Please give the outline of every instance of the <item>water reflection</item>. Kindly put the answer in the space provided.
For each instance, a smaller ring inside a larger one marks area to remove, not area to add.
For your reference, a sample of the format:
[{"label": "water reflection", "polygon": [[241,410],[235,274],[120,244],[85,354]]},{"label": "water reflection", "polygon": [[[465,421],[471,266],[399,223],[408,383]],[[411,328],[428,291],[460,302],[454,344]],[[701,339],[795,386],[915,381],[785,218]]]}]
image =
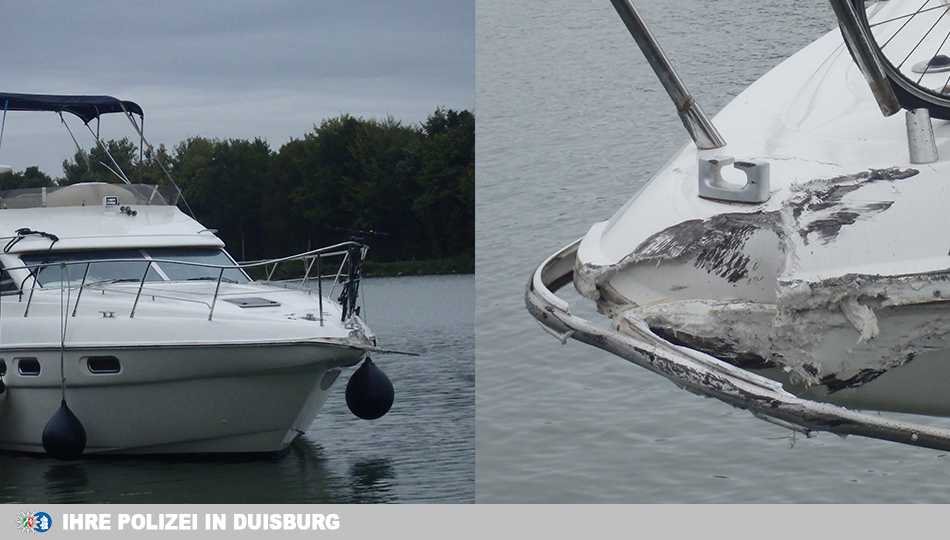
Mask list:
[{"label": "water reflection", "polygon": [[352,485],[347,477],[335,474],[329,466],[329,461],[321,447],[302,438],[292,444],[289,451],[278,456],[234,457],[221,456],[127,457],[92,456],[73,463],[62,463],[51,458],[16,455],[0,455],[1,504],[42,500],[51,503],[201,503],[212,501],[219,503],[337,503],[354,502],[351,493],[361,493],[360,498],[372,502],[382,502],[386,497],[374,499],[365,491],[371,488],[362,481],[354,480]]},{"label": "water reflection", "polygon": [[44,473],[46,500],[54,504],[71,503],[85,503],[89,502],[86,497],[89,491],[89,478],[85,467],[79,464],[54,462]]},{"label": "water reflection", "polygon": [[395,502],[391,493],[392,482],[396,477],[396,473],[389,460],[381,459],[354,463],[350,469],[353,493],[351,503],[376,503]]}]

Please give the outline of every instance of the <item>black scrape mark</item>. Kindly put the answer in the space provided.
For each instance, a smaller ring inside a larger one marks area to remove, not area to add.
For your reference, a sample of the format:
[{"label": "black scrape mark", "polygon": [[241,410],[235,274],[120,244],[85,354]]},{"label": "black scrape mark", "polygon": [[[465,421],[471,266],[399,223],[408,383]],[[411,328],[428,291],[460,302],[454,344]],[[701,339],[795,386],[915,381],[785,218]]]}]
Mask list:
[{"label": "black scrape mark", "polygon": [[827,387],[830,393],[834,393],[844,389],[853,388],[858,388],[882,375],[886,370],[880,370],[862,369],[858,374],[846,379],[839,379],[833,374],[823,377],[819,382]]},{"label": "black scrape mark", "polygon": [[797,205],[792,209],[793,216],[797,221],[805,209],[811,212],[826,210],[840,204],[844,196],[862,187],[862,184],[851,184],[849,185],[834,185],[824,190],[806,191],[807,196],[802,204]]},{"label": "black scrape mark", "polygon": [[[803,210],[816,211],[825,210],[841,203],[845,196],[869,184],[880,181],[892,181],[912,177],[920,172],[914,169],[902,170],[895,167],[888,169],[874,169],[851,175],[844,175],[824,181],[815,181],[824,184],[833,184],[823,189],[808,189],[804,190],[805,198],[798,201],[799,205],[793,209],[793,214],[797,219]],[[855,182],[845,184],[844,182]]]},{"label": "black scrape mark", "polygon": [[733,227],[731,233],[720,242],[709,245],[699,252],[694,264],[698,268],[705,269],[708,273],[718,275],[731,283],[735,283],[748,276],[751,258],[742,251],[746,242],[759,227],[748,224],[741,226]]},{"label": "black scrape mark", "polygon": [[804,240],[810,233],[817,233],[818,237],[826,243],[835,238],[844,226],[853,224],[864,214],[882,212],[893,206],[893,201],[884,201],[882,202],[872,203],[861,206],[855,209],[844,209],[833,213],[829,217],[815,220],[811,222],[799,232]]},{"label": "black scrape mark", "polygon": [[[658,260],[673,260],[692,255],[696,256],[694,263],[696,267],[735,283],[748,277],[750,272],[757,264],[743,250],[748,239],[758,230],[772,230],[778,238],[784,237],[780,225],[781,218],[779,212],[755,212],[716,215],[706,220],[689,220],[660,231],[646,240],[632,254],[638,262]],[[777,257],[783,247],[780,241],[773,255]]]},{"label": "black scrape mark", "polygon": [[644,260],[667,259],[676,259],[694,250],[701,242],[708,229],[703,220],[696,219],[683,222],[659,232],[653,235],[643,242],[635,251],[639,259]]},{"label": "black scrape mark", "polygon": [[843,206],[843,197],[871,183],[882,181],[892,181],[912,177],[920,172],[914,169],[902,169],[894,167],[886,169],[874,169],[851,175],[845,175],[826,180],[819,180],[809,184],[828,186],[821,189],[804,189],[802,193],[788,202],[791,207],[793,217],[797,223],[800,222],[803,214],[827,211],[841,206],[841,209],[832,213],[828,216],[813,220],[798,231],[807,245],[807,235],[815,232],[825,244],[835,238],[844,226],[854,224],[862,215],[882,212],[890,208],[894,201],[884,201],[866,204],[856,207]]},{"label": "black scrape mark", "polygon": [[884,201],[882,202],[865,204],[862,208],[869,212],[882,212],[888,209],[893,205],[893,201]]},{"label": "black scrape mark", "polygon": [[[847,379],[840,379],[833,374],[824,377],[819,381],[828,388],[830,394],[843,389],[860,387],[872,381],[884,373],[886,370],[881,370],[863,369],[857,374]],[[916,352],[911,352],[906,355],[906,359],[902,365],[910,362],[914,360],[916,356]]]},{"label": "black scrape mark", "polygon": [[741,368],[746,369],[761,369],[777,367],[775,363],[759,355],[746,351],[741,351],[733,344],[721,339],[698,336],[678,331],[674,329],[654,326],[650,325],[650,330],[657,335],[673,344],[697,350]]}]

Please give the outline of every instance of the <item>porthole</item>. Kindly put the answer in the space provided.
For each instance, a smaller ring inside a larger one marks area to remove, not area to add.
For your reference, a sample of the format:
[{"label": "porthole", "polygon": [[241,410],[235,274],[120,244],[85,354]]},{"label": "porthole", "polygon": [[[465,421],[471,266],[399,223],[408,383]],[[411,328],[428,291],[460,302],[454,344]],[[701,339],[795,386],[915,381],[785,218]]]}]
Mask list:
[{"label": "porthole", "polygon": [[31,357],[27,358],[15,358],[14,361],[16,363],[18,372],[22,376],[39,376],[41,369],[40,364],[37,358]]},{"label": "porthole", "polygon": [[86,364],[89,371],[94,374],[110,374],[119,373],[121,366],[119,360],[113,356],[94,356],[86,358]]}]

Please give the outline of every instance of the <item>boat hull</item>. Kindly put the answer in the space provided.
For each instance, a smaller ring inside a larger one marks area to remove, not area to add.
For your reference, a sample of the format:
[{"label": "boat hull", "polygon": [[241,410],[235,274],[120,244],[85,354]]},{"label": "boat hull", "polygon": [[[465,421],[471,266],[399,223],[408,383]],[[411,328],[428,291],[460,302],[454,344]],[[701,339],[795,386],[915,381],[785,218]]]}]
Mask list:
[{"label": "boat hull", "polygon": [[[774,379],[796,395],[852,408],[950,417],[950,402],[947,398],[950,378],[950,349],[946,346],[950,327],[950,305],[943,302],[875,309],[873,321],[855,324],[856,314],[850,314],[839,306],[798,311],[785,309],[781,305],[738,302],[685,301],[663,303],[629,309],[615,320],[616,328],[624,333],[645,326],[658,336],[674,344],[699,350],[740,367]],[[873,324],[874,338],[868,339],[867,327]]]},{"label": "boat hull", "polygon": [[[537,269],[525,292],[528,309],[560,342],[575,339],[610,352],[671,380],[679,387],[750,411],[756,416],[807,434],[815,430],[860,435],[933,448],[950,449],[950,431],[916,423],[886,420],[879,411],[950,417],[950,253],[942,231],[950,230],[950,216],[943,207],[950,194],[950,122],[929,119],[948,117],[922,105],[887,108],[873,84],[852,39],[847,46],[836,29],[786,60],[742,92],[713,119],[728,145],[712,148],[699,142],[684,148],[608,220],[593,224],[586,236],[552,256]],[[891,1],[868,4],[869,33],[846,30],[848,21],[839,17],[845,35],[888,45],[879,59],[941,103],[947,100],[946,74],[929,68],[950,34],[946,2]],[[611,320],[609,328],[578,318],[555,292],[569,283]],[[865,2],[834,1],[836,6],[863,10]],[[631,169],[632,178],[646,172]]]},{"label": "boat hull", "polygon": [[[571,339],[599,348],[666,378],[679,387],[700,395],[714,398],[736,407],[747,410],[758,418],[810,436],[818,430],[844,435],[856,435],[942,450],[950,450],[950,430],[917,423],[886,418],[878,414],[867,414],[823,400],[793,393],[791,388],[752,370],[742,368],[694,348],[679,346],[656,334],[645,324],[630,324],[621,331],[586,320],[571,313],[570,304],[555,293],[573,281],[579,240],[551,256],[536,269],[526,288],[525,300],[527,308],[545,330],[564,343]],[[915,364],[914,369],[934,365],[929,362]],[[902,372],[900,367],[885,375]],[[892,378],[890,384],[898,384],[900,380]]]},{"label": "boat hull", "polygon": [[[284,344],[67,349],[63,354],[64,393],[61,382],[59,350],[25,350],[5,349],[1,352],[8,362],[6,399],[0,412],[0,450],[45,453],[42,441],[43,430],[64,396],[69,407],[83,425],[88,436],[84,454],[257,453],[280,452],[312,423],[342,369],[360,361],[363,350],[317,343],[293,342]],[[90,359],[116,358],[120,364],[116,373],[90,371]],[[31,374],[33,358],[41,366],[39,374]]]},{"label": "boat hull", "polygon": [[[615,329],[638,333],[643,326],[672,343],[694,349],[777,380],[801,396],[855,408],[947,416],[950,411],[950,307],[950,256],[940,231],[950,229],[950,215],[941,208],[948,195],[950,122],[933,122],[933,142],[943,155],[925,163],[916,159],[907,139],[912,117],[883,115],[839,32],[834,30],[779,65],[743,92],[714,118],[729,145],[712,151],[687,146],[611,219],[593,225],[578,247],[573,279],[577,290],[613,319]],[[742,176],[722,163],[768,163],[769,193],[765,201],[745,201],[702,192],[712,166],[734,189]],[[895,10],[907,3],[885,2]]]}]

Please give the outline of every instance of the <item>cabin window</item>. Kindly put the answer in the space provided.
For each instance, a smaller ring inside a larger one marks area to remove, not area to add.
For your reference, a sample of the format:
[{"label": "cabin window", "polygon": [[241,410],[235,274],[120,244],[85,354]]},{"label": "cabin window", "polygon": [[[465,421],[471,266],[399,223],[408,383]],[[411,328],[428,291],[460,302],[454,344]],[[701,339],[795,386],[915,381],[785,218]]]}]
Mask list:
[{"label": "cabin window", "polygon": [[19,292],[19,287],[9,274],[6,269],[0,266],[0,294],[9,294]]},{"label": "cabin window", "polygon": [[110,374],[119,373],[121,366],[119,360],[113,356],[94,356],[86,358],[86,364],[89,371],[94,374]]},{"label": "cabin window", "polygon": [[39,376],[41,369],[37,358],[31,357],[26,358],[15,358],[14,360],[17,365],[18,373],[23,376]]},{"label": "cabin window", "polygon": [[[63,252],[47,252],[21,255],[24,266],[30,267],[40,286],[57,286],[63,283],[68,286],[77,286],[84,282],[88,284],[106,282],[140,282],[146,272],[147,263],[140,250],[101,250],[97,251]],[[162,278],[153,268],[149,268],[146,281],[158,281]],[[65,267],[60,265],[66,263]]]},{"label": "cabin window", "polygon": [[[146,250],[149,257],[160,262],[156,263],[169,281],[204,280],[217,280],[221,270],[212,266],[237,266],[224,250],[213,249],[159,248]],[[222,277],[228,281],[245,282],[250,281],[241,269],[235,268],[225,270]],[[164,261],[179,261],[192,264],[179,264]]]},{"label": "cabin window", "polygon": [[223,250],[202,248],[193,249],[183,248],[153,248],[140,250],[107,250],[64,252],[49,252],[26,254],[21,257],[24,264],[33,272],[39,285],[55,287],[60,285],[77,286],[81,284],[131,282],[152,281],[217,280],[221,270],[213,266],[229,266],[235,268],[225,269],[223,277],[226,281],[245,282],[249,281],[246,275]]}]

